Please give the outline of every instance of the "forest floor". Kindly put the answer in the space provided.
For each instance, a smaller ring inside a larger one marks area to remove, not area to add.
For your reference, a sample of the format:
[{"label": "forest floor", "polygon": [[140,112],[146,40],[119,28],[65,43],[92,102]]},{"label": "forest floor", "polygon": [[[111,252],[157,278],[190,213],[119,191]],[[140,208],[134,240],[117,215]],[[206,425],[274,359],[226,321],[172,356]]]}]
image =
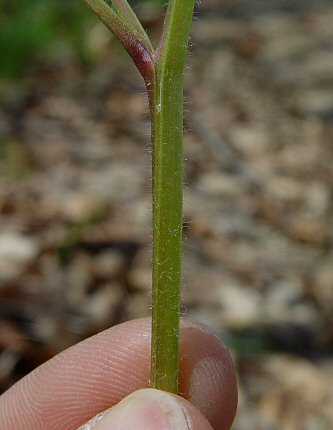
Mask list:
[{"label": "forest floor", "polygon": [[[186,169],[183,313],[210,326],[232,349],[239,375],[240,406],[233,430],[332,430],[333,423],[333,378],[333,4],[329,1],[224,1],[206,0],[200,7],[194,25],[186,88]],[[103,27],[97,23],[88,38],[95,51],[97,67],[82,66],[69,56],[53,64],[36,65],[20,83],[1,85],[0,145],[0,391],[4,390],[32,369],[65,348],[113,324],[150,314],[151,260],[151,196],[149,126],[143,85],[135,69],[108,36]],[[153,15],[146,23],[152,31],[160,25],[160,20]]]}]

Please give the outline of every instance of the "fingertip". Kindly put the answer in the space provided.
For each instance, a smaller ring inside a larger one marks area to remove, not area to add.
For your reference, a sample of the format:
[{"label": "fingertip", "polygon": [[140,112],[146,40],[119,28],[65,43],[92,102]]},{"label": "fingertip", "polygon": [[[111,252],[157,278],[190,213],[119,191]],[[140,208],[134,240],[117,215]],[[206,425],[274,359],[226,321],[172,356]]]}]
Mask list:
[{"label": "fingertip", "polygon": [[125,398],[115,406],[94,418],[77,430],[112,430],[116,428],[142,430],[212,430],[211,426],[205,417],[192,405],[187,401],[178,396],[155,389],[141,389],[131,394]]},{"label": "fingertip", "polygon": [[181,335],[181,361],[180,384],[180,393],[200,410],[209,420],[214,429],[219,430],[229,429],[235,417],[237,408],[238,396],[237,383],[234,365],[232,359],[228,350],[223,343],[221,339],[204,327],[189,320],[184,320]]},{"label": "fingertip", "polygon": [[[0,398],[0,428],[12,429],[39,430],[50,428],[59,428],[59,422],[63,430],[69,430],[77,427],[94,415],[117,403],[130,393],[148,385],[150,368],[151,319],[133,320],[105,331],[65,351],[24,378]],[[208,420],[215,430],[227,430],[233,421],[237,403],[237,389],[234,368],[228,351],[217,337],[191,320],[182,320],[181,328],[180,394],[194,405]],[[20,404],[20,414],[17,413],[16,404]]]}]

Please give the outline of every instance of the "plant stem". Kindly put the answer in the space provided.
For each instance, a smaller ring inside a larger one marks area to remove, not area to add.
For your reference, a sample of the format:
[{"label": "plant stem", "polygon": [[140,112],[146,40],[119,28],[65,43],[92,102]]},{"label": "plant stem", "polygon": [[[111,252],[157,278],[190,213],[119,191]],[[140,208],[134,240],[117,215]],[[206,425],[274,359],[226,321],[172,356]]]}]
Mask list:
[{"label": "plant stem", "polygon": [[153,247],[153,307],[152,330],[152,358],[151,385],[158,389],[178,393],[180,295],[182,246],[183,160],[183,85],[187,48],[195,0],[170,0],[159,46],[155,52],[147,35],[126,0],[111,0],[112,7],[104,0],[84,0],[93,11],[121,42],[133,60],[145,81],[149,98],[152,127],[153,161],[153,228],[154,232]]},{"label": "plant stem", "polygon": [[153,228],[154,232],[153,247],[153,294],[152,349],[152,386],[161,390],[178,393],[179,340],[180,297],[181,275],[182,241],[183,162],[183,90],[184,72],[189,34],[191,25],[195,0],[170,0],[161,41],[154,58],[155,68],[155,76],[151,93],[151,110],[153,145]]},{"label": "plant stem", "polygon": [[133,60],[144,79],[147,85],[153,80],[154,70],[153,62],[151,56],[153,48],[149,39],[142,27],[140,23],[132,18],[130,22],[126,22],[126,16],[131,15],[128,11],[129,6],[126,0],[122,1],[117,0],[117,9],[124,13],[123,22],[120,17],[105,0],[84,0],[87,5],[100,19],[106,26],[122,44]]}]

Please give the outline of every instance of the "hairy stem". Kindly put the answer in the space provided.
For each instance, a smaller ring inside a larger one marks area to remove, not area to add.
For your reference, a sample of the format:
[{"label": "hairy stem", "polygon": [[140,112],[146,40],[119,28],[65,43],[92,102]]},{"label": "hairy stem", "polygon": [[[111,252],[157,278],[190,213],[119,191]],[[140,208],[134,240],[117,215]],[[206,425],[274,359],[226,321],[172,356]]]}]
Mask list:
[{"label": "hairy stem", "polygon": [[[122,44],[132,58],[147,85],[152,82],[154,73],[154,68],[151,50],[152,48],[150,41],[141,26],[137,26],[140,33],[140,38],[137,37],[136,31],[133,27],[134,18],[129,22],[125,22],[126,15],[124,15],[123,20],[120,17],[110,6],[105,0],[84,0],[87,5],[91,9]],[[120,7],[118,3],[122,3],[118,0],[117,3],[119,9]],[[124,2],[124,9],[126,10],[125,6]]]},{"label": "hairy stem", "polygon": [[156,51],[154,51],[150,40],[126,0],[111,0],[114,9],[104,0],[84,0],[87,4],[120,41],[128,52],[145,80],[149,99],[152,127],[153,161],[153,228],[154,232],[153,247],[153,296],[151,385],[158,389],[178,393],[179,343],[180,295],[181,280],[182,234],[183,166],[183,86],[185,62],[195,0],[170,0],[160,42]]},{"label": "hairy stem", "polygon": [[179,340],[180,299],[182,244],[183,159],[183,90],[184,72],[189,34],[191,25],[194,5],[194,0],[171,0],[168,7],[166,19],[160,44],[155,56],[155,76],[151,107],[151,114],[153,130],[153,228],[154,232],[153,247],[153,311],[152,334],[152,386],[158,389],[178,393]]}]

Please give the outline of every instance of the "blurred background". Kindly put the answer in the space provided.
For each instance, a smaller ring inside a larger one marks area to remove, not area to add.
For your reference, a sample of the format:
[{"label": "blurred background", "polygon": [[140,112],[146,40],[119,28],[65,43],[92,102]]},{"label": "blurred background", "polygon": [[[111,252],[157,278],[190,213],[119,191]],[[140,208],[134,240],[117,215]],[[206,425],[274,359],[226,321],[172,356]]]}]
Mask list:
[{"label": "blurred background", "polygon": [[[205,0],[197,7],[186,79],[186,169],[183,313],[210,326],[232,349],[239,376],[240,406],[233,430],[331,430],[333,426],[333,101],[333,3],[329,0]],[[151,259],[151,196],[149,126],[143,82],[125,52],[80,0],[0,0],[0,389],[1,393],[31,370],[70,345],[124,320],[150,315]],[[163,18],[163,0],[131,2],[151,36],[157,41]]]}]

